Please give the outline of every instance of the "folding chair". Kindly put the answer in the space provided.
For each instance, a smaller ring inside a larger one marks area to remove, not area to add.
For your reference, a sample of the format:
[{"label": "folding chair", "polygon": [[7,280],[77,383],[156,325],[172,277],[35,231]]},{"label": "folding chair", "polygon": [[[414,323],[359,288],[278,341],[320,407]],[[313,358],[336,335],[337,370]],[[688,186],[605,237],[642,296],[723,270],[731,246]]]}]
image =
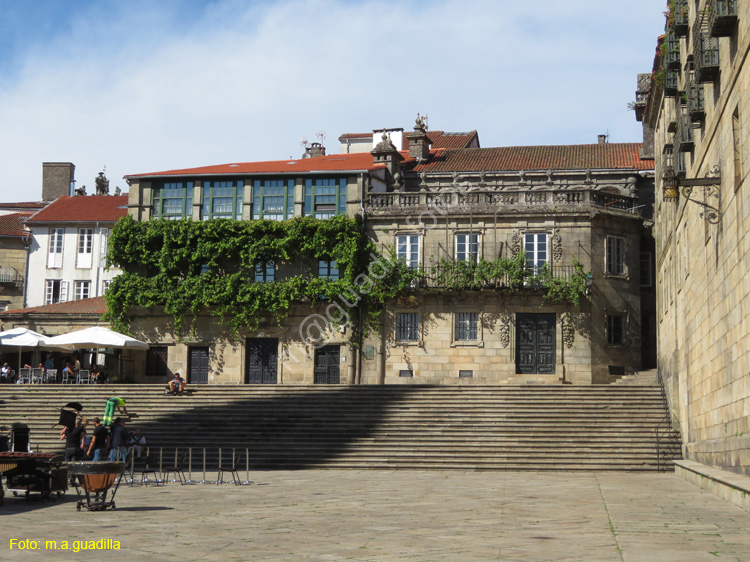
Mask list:
[{"label": "folding chair", "polygon": [[163,468],[163,480],[165,483],[169,481],[168,476],[170,472],[174,474],[179,482],[182,484],[186,484],[187,480],[184,473],[184,467],[187,457],[184,453],[178,457],[178,458],[174,466],[170,466]]},{"label": "folding chair", "polygon": [[64,370],[62,376],[62,383],[65,384],[71,384],[76,382],[75,374],[71,371],[67,370]]},{"label": "folding chair", "polygon": [[20,368],[19,373],[18,382],[22,384],[31,384],[31,369],[27,368]]},{"label": "folding chair", "polygon": [[33,368],[31,371],[31,384],[42,384],[44,381],[44,370],[41,368]]},{"label": "folding chair", "polygon": [[78,373],[77,378],[77,382],[80,384],[90,384],[91,382],[90,371],[88,370],[80,370]]},{"label": "folding chair", "polygon": [[58,373],[57,369],[49,369],[46,371],[45,378],[45,382],[50,383],[57,383],[57,373]]},{"label": "folding chair", "polygon": [[234,462],[230,465],[220,466],[218,470],[217,481],[217,485],[224,483],[223,476],[225,472],[231,473],[233,477],[233,481],[235,485],[240,485],[240,479],[238,474],[238,470],[241,462],[241,455],[236,455]]},{"label": "folding chair", "polygon": [[[158,487],[159,483],[158,460],[156,454],[148,454],[143,461],[143,462],[133,468],[133,476],[137,471],[141,476],[141,484],[145,483],[147,487],[149,481],[144,477],[148,474],[154,474],[154,481]],[[134,475],[131,484],[131,486],[134,482]]]}]

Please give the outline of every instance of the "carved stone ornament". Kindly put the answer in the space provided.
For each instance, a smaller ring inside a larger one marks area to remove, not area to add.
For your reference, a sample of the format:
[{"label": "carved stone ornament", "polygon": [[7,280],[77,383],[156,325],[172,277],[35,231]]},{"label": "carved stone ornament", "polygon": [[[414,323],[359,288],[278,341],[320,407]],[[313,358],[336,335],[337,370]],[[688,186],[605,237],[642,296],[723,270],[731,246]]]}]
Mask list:
[{"label": "carved stone ornament", "polygon": [[522,237],[520,229],[514,229],[511,241],[511,250],[513,254],[517,254],[521,252],[521,243]]},{"label": "carved stone ornament", "polygon": [[562,335],[562,341],[566,349],[570,349],[573,345],[575,340],[575,329],[569,314],[565,314],[562,319],[561,325]]},{"label": "carved stone ornament", "polygon": [[554,229],[552,237],[552,250],[553,260],[556,262],[561,262],[563,257],[563,251],[561,238],[560,234],[559,229]]},{"label": "carved stone ornament", "polygon": [[510,334],[511,318],[509,314],[501,314],[498,330],[500,343],[503,348],[508,348],[510,344]]}]

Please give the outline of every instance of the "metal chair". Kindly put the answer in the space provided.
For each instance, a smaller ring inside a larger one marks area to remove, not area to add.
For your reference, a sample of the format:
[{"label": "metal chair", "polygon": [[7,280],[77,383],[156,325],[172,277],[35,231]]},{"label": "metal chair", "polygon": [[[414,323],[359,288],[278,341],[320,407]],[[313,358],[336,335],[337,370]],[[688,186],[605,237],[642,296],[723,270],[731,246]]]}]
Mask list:
[{"label": "metal chair", "polygon": [[[140,473],[141,477],[140,483],[148,485],[149,481],[145,478],[147,474],[154,474],[154,481],[158,487],[159,484],[158,461],[156,454],[149,454],[141,461],[143,462],[133,463],[133,469],[131,474]],[[135,480],[134,475],[131,483],[131,487]]]},{"label": "metal chair", "polygon": [[184,473],[184,467],[187,457],[184,453],[178,457],[178,458],[174,466],[163,467],[163,480],[165,483],[169,481],[168,476],[170,473],[174,473],[178,481],[182,484],[186,484],[187,480]]},{"label": "metal chair", "polygon": [[90,384],[91,382],[90,371],[88,370],[79,370],[77,377],[77,380],[78,384]]},{"label": "metal chair", "polygon": [[67,369],[63,371],[62,376],[62,383],[65,384],[71,384],[76,382],[76,378],[75,374],[71,371]]},{"label": "metal chair", "polygon": [[27,368],[22,368],[19,370],[18,383],[25,384],[31,384],[31,369]]},{"label": "metal chair", "polygon": [[233,481],[236,486],[241,484],[238,472],[241,461],[241,456],[237,455],[232,464],[224,466],[220,466],[218,470],[217,481],[217,485],[224,483],[223,476],[225,472],[231,473],[233,477]]},{"label": "metal chair", "polygon": [[45,374],[45,382],[50,383],[56,383],[57,381],[57,373],[58,373],[57,369],[48,369]]},{"label": "metal chair", "polygon": [[31,371],[31,384],[42,384],[44,381],[44,369],[40,368],[33,368]]}]

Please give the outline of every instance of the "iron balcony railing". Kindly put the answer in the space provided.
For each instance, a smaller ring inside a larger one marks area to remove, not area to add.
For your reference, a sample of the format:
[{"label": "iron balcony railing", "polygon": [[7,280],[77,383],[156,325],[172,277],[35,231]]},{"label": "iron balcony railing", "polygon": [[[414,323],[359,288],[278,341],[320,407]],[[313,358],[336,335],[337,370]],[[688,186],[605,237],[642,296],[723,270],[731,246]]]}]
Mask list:
[{"label": "iron balcony railing", "polygon": [[[541,268],[529,266],[526,271],[527,275],[522,281],[512,279],[506,274],[500,276],[488,278],[484,275],[477,275],[479,264],[463,262],[451,262],[447,263],[440,263],[427,268],[412,284],[412,289],[465,290],[534,290],[543,288],[541,277]],[[576,267],[569,265],[564,266],[547,263],[545,267],[554,280],[570,280],[576,272]]]},{"label": "iron balcony railing", "polygon": [[695,82],[693,73],[690,73],[686,83],[686,89],[688,112],[689,118],[694,124],[698,124],[703,121],[705,114],[704,88],[702,84]]},{"label": "iron balcony railing", "polygon": [[18,272],[15,268],[8,266],[0,266],[0,284],[8,284],[19,285],[23,283],[23,278]]},{"label": "iron balcony railing", "polygon": [[716,37],[723,37],[732,35],[736,26],[738,17],[737,6],[737,0],[708,0],[706,6],[706,11],[708,18],[708,28],[711,36]]},{"label": "iron balcony railing", "polygon": [[664,92],[666,96],[672,97],[677,96],[678,92],[679,71],[675,69],[668,69],[665,73]]},{"label": "iron balcony railing", "polygon": [[632,213],[638,204],[635,198],[624,195],[610,193],[592,189],[575,189],[559,190],[491,191],[467,190],[371,193],[366,198],[365,209],[368,213],[380,215],[393,214],[411,214],[431,211],[436,216],[447,216],[451,214],[491,212],[498,210],[505,212],[526,212],[568,209],[573,210],[584,210],[592,208],[623,211]]},{"label": "iron balcony railing", "polygon": [[665,41],[667,47],[667,51],[665,59],[666,67],[670,69],[680,69],[680,39],[672,32],[666,34]]},{"label": "iron balcony railing", "polygon": [[704,12],[696,21],[693,28],[694,68],[694,72],[695,78],[699,83],[710,82],[714,80],[718,74],[719,70],[719,56],[718,39],[710,35],[706,18]]},{"label": "iron balcony railing", "polygon": [[675,0],[675,7],[673,33],[678,37],[683,37],[687,36],[689,29],[689,9],[688,0]]},{"label": "iron balcony railing", "polygon": [[693,125],[686,111],[681,108],[678,115],[677,122],[677,127],[674,140],[674,145],[677,152],[691,152],[694,148],[694,142]]}]

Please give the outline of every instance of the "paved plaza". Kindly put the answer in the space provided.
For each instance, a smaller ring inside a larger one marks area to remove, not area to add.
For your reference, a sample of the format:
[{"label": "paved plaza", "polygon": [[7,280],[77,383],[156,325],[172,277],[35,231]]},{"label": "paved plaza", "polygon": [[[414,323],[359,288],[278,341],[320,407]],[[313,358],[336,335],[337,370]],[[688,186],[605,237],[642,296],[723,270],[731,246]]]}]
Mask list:
[{"label": "paved plaza", "polygon": [[[375,471],[308,470],[251,472],[249,486],[186,485],[120,487],[116,497],[117,509],[102,512],[76,511],[74,489],[58,501],[26,504],[8,496],[0,514],[1,535],[0,560],[117,560],[328,561],[351,560],[386,561],[629,561],[750,561],[750,513],[668,473],[525,473],[444,471]],[[98,541],[103,546],[119,541],[119,550],[72,550],[83,541]],[[19,550],[17,540],[29,539],[26,550]]]}]

